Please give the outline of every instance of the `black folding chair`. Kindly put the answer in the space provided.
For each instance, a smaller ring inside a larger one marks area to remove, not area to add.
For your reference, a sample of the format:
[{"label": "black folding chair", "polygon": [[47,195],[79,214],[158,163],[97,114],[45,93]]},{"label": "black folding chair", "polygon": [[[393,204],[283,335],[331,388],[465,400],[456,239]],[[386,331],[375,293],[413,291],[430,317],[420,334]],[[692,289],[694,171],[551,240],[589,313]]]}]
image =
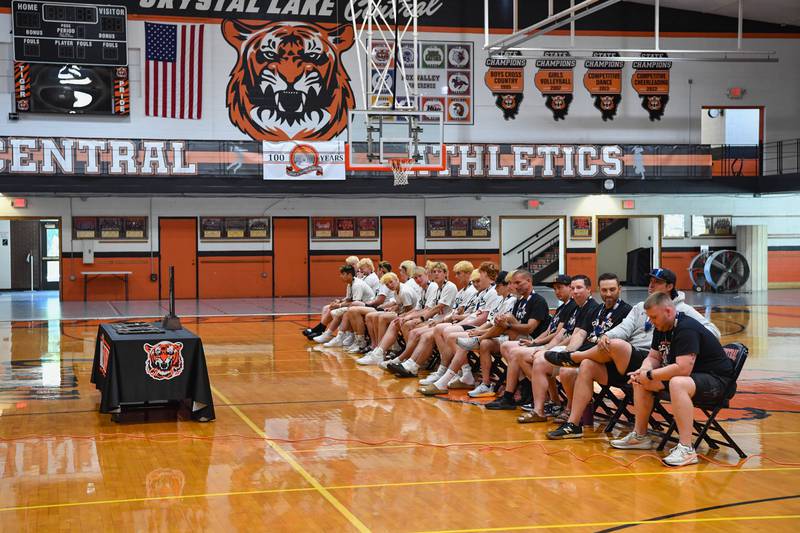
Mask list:
[{"label": "black folding chair", "polygon": [[[705,422],[693,421],[694,429],[694,434],[697,438],[693,445],[696,449],[703,440],[713,449],[718,449],[721,445],[735,450],[741,458],[748,457],[717,421],[716,417],[721,410],[729,407],[730,401],[736,393],[736,383],[745,363],[748,353],[747,347],[740,343],[734,343],[724,346],[725,353],[734,363],[733,377],[726,393],[719,402],[711,404],[694,402],[694,406],[702,411],[706,417]],[[668,441],[678,442],[677,438],[673,436],[677,428],[674,416],[664,411],[669,417],[669,426],[662,438],[657,450],[663,450]],[[656,398],[656,404],[663,410],[660,402],[669,398],[668,393]],[[717,432],[723,440],[715,439],[708,434],[709,430]]]},{"label": "black folding chair", "polygon": [[596,417],[609,419],[603,431],[609,434],[623,417],[627,423],[633,423],[634,419],[634,415],[630,410],[630,406],[633,402],[633,391],[630,386],[618,387],[624,393],[621,398],[615,394],[610,385],[599,385],[601,391],[594,393],[592,401],[592,411]]}]

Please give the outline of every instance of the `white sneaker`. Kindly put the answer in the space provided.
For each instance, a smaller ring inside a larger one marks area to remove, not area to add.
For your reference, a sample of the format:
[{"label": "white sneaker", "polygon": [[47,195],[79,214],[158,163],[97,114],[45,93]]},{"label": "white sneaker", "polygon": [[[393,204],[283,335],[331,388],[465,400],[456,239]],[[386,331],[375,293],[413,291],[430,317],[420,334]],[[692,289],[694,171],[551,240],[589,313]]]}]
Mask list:
[{"label": "white sneaker", "polygon": [[333,334],[327,331],[326,331],[319,335],[317,336],[312,339],[313,341],[318,343],[323,344],[329,341],[334,338]]},{"label": "white sneaker", "polygon": [[481,382],[472,390],[468,392],[468,396],[474,398],[496,396],[492,386],[484,384]]},{"label": "white sneaker", "polygon": [[356,363],[360,365],[377,365],[383,362],[383,357],[380,355],[372,355],[368,354],[356,360]]},{"label": "white sneaker", "polygon": [[652,439],[647,435],[639,435],[634,431],[631,432],[621,439],[611,440],[610,444],[613,448],[620,449],[644,449],[648,450],[652,448]]},{"label": "white sneaker", "polygon": [[384,360],[378,363],[379,368],[383,369],[384,370],[388,370],[388,365],[391,363],[401,363],[400,357],[396,357],[388,360]]},{"label": "white sneaker", "polygon": [[343,337],[342,344],[342,346],[347,347],[351,346],[355,341],[355,336],[353,332],[346,332]]},{"label": "white sneaker", "polygon": [[424,378],[419,380],[420,385],[427,385],[432,384],[437,381],[443,376],[447,369],[441,372],[437,371],[430,374]]},{"label": "white sneaker", "polygon": [[365,346],[365,344],[357,343],[359,342],[354,342],[347,348],[346,352],[349,353],[360,353],[363,349]]},{"label": "white sneaker", "polygon": [[687,446],[680,444],[674,447],[668,455],[661,460],[666,466],[684,466],[698,463],[698,457],[695,449],[691,446]]},{"label": "white sneaker", "polygon": [[343,346],[343,342],[344,334],[340,333],[335,337],[322,345],[325,347],[331,348],[332,347],[339,347]]}]

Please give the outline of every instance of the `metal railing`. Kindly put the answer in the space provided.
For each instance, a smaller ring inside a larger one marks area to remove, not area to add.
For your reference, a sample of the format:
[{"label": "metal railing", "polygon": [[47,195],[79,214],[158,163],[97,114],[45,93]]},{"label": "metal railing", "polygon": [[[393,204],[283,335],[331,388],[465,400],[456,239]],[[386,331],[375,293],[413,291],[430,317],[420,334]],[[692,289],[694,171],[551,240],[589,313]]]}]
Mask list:
[{"label": "metal railing", "polygon": [[767,176],[787,174],[792,174],[800,172],[800,139],[791,139],[771,142],[755,145],[711,145],[712,161],[712,176]]}]

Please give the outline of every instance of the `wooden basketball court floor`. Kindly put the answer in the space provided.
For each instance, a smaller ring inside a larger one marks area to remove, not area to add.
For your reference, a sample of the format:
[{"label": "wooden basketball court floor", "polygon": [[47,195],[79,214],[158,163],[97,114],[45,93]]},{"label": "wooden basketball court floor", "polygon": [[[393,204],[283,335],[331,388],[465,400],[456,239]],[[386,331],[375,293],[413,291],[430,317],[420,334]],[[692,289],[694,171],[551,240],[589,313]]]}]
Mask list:
[{"label": "wooden basketball court floor", "polygon": [[203,338],[215,400],[217,421],[206,424],[170,419],[118,425],[97,412],[100,397],[89,382],[97,321],[0,322],[2,370],[0,385],[0,531],[495,531],[540,530],[610,531],[618,529],[708,531],[756,530],[793,531],[800,529],[800,388],[800,366],[796,345],[800,338],[800,306],[753,306],[716,308],[712,316],[729,342],[740,341],[750,346],[750,356],[731,409],[722,412],[722,423],[751,457],[741,465],[729,449],[707,454],[700,464],[673,470],[660,465],[657,452],[611,451],[600,429],[586,431],[582,441],[551,442],[544,438],[550,424],[517,425],[518,412],[491,412],[463,401],[463,396],[426,398],[416,394],[416,380],[396,380],[375,367],[358,368],[353,357],[339,351],[315,352],[298,331],[312,316],[184,318],[184,324]]}]

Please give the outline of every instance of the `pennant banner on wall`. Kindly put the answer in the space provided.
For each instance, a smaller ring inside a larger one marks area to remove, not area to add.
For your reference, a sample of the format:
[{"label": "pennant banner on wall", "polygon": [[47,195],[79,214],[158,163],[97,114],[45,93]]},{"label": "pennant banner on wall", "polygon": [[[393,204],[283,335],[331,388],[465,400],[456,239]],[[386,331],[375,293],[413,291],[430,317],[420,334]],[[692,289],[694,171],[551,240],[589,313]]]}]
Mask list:
[{"label": "pennant banner on wall", "polygon": [[651,59],[633,62],[634,72],[631,79],[631,84],[642,100],[641,105],[648,113],[651,121],[660,120],[664,113],[665,108],[669,98],[669,84],[672,62],[666,59],[668,54],[661,52],[643,52],[640,57]]},{"label": "pennant banner on wall", "polygon": [[584,65],[587,70],[583,77],[584,85],[594,99],[594,107],[600,110],[603,121],[613,120],[622,97],[622,70],[624,66],[624,62],[612,60],[616,57],[620,57],[618,52],[592,52],[593,59],[587,59]]},{"label": "pennant banner on wall", "polygon": [[316,142],[298,142],[292,141],[277,143],[265,142],[263,143],[264,165],[263,175],[265,180],[344,180],[346,176],[345,169],[344,143],[340,141]]},{"label": "pennant banner on wall", "polygon": [[573,99],[573,70],[576,65],[576,60],[571,57],[568,51],[547,51],[544,58],[536,60],[535,66],[539,69],[536,73],[534,79],[536,86],[545,98],[545,106],[552,111],[554,120],[564,119],[568,113],[569,107]]},{"label": "pennant banner on wall", "polygon": [[491,57],[486,59],[485,64],[488,69],[483,80],[495,98],[495,105],[502,111],[504,120],[516,119],[523,96],[524,86],[524,68],[527,64],[527,60],[518,56],[521,52],[508,52],[505,57]]}]

